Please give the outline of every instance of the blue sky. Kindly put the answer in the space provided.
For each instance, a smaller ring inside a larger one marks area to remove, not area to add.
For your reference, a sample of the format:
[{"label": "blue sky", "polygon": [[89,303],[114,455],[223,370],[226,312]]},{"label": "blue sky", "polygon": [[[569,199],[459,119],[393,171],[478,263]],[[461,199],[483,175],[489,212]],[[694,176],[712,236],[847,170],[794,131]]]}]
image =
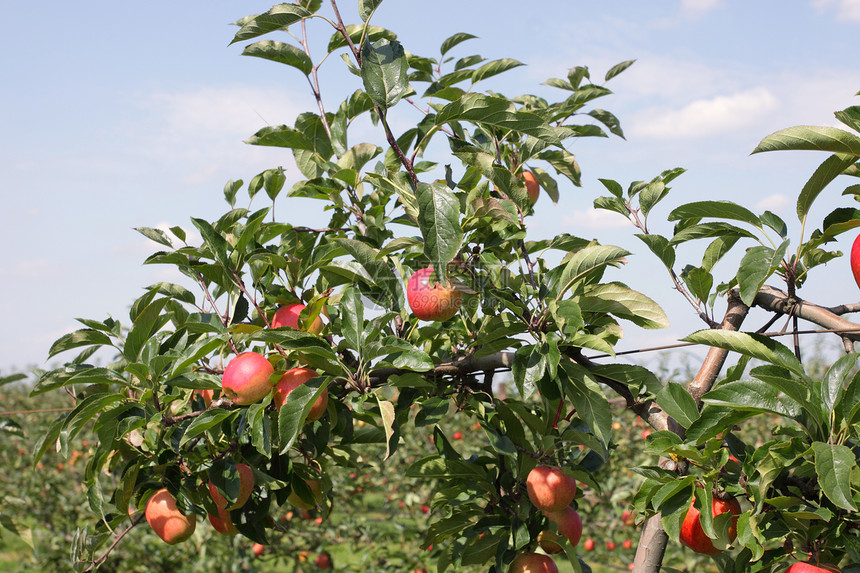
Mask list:
[{"label": "blue sky", "polygon": [[[315,109],[305,82],[295,70],[240,55],[242,45],[227,46],[235,29],[228,24],[249,13],[266,11],[271,3],[210,0],[140,3],[93,1],[73,3],[16,3],[13,23],[0,38],[4,88],[0,93],[2,196],[0,231],[3,246],[0,309],[7,322],[0,346],[0,373],[44,363],[52,340],[78,327],[74,317],[127,319],[127,307],[149,283],[176,278],[167,269],[140,265],[157,247],[131,228],[178,225],[191,230],[190,217],[217,218],[226,208],[221,191],[227,179],[249,179],[264,169],[282,164],[294,179],[292,160],[279,149],[248,147],[241,141],[267,124],[291,123],[299,112]],[[459,31],[480,36],[456,48],[455,56],[478,53],[488,58],[513,57],[527,64],[486,84],[508,95],[528,92],[549,95],[551,88],[538,85],[548,77],[565,77],[568,67],[588,64],[597,83],[612,64],[635,57],[638,63],[608,84],[615,93],[599,103],[619,116],[627,137],[577,142],[571,149],[582,163],[584,188],[564,188],[557,208],[543,197],[532,224],[536,238],[567,232],[623,246],[635,252],[627,268],[614,276],[661,302],[669,314],[672,328],[643,334],[630,325],[621,348],[668,343],[700,326],[619,215],[596,213],[590,207],[601,188],[596,178],[613,178],[625,185],[679,165],[689,171],[675,181],[667,206],[656,209],[654,225],[674,204],[703,199],[730,199],[795,220],[793,198],[824,155],[798,152],[748,156],[761,138],[777,129],[799,124],[838,125],[831,112],[860,102],[860,66],[857,62],[860,0],[715,0],[582,2],[570,0],[516,1],[384,0],[373,23],[395,30],[408,51],[434,57],[442,40]],[[858,300],[845,258],[833,262],[800,295],[828,306]],[[322,80],[329,108],[358,85],[335,56],[326,63]],[[288,221],[303,224],[326,221],[319,202],[290,199]],[[822,196],[814,216],[851,203],[839,194],[847,183],[838,182]],[[310,30],[318,42],[326,42],[331,32],[319,24]],[[353,1],[340,3],[348,21],[355,10]],[[846,253],[853,237],[844,237],[838,248]],[[701,253],[691,249],[688,262],[697,263]],[[404,109],[403,125],[415,118]]]}]

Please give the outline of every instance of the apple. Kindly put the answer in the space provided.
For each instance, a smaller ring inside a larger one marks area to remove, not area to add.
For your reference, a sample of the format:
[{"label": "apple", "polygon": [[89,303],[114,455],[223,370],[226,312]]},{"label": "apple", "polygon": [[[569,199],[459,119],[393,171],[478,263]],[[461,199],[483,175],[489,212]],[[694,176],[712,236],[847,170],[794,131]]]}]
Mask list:
[{"label": "apple", "polygon": [[199,389],[194,391],[194,393],[200,396],[203,401],[205,406],[208,407],[211,403],[214,396],[214,389]]},{"label": "apple", "polygon": [[273,385],[269,378],[274,374],[274,369],[270,362],[263,356],[255,352],[244,352],[232,359],[226,367],[222,377],[222,393],[236,404],[241,405],[249,405],[260,401],[272,391]]},{"label": "apple", "polygon": [[629,510],[625,510],[622,514],[621,518],[623,523],[628,526],[635,526],[635,515],[631,512]]},{"label": "apple", "polygon": [[607,550],[611,551],[615,549],[616,548],[616,544],[612,541],[608,541],[607,540],[606,545]]},{"label": "apple", "polygon": [[186,517],[177,507],[176,499],[166,488],[162,488],[152,495],[146,504],[145,513],[146,521],[157,535],[165,542],[172,545],[185,541],[194,533],[196,526],[196,515],[192,513]]},{"label": "apple", "polygon": [[306,510],[313,509],[320,501],[322,496],[321,491],[321,482],[317,480],[307,480],[305,483],[311,492],[315,503],[309,503],[300,497],[295,490],[290,493],[287,499],[291,504],[298,508]]},{"label": "apple", "polygon": [[463,433],[462,433],[458,431],[453,434],[453,439],[456,440],[462,440],[464,437]]},{"label": "apple", "polygon": [[587,551],[593,551],[595,547],[595,543],[594,539],[590,538],[587,538],[583,543],[583,548]]},{"label": "apple", "polygon": [[[303,368],[294,368],[284,373],[274,388],[273,393],[273,402],[278,411],[287,400],[289,393],[299,386],[318,375],[314,370]],[[306,421],[311,422],[317,420],[323,416],[326,410],[328,402],[328,392],[326,388],[318,397],[311,408]]]},{"label": "apple", "polygon": [[579,543],[582,533],[582,523],[581,518],[576,510],[569,506],[555,512],[550,512],[544,511],[545,516],[557,526],[559,533],[568,539],[571,545],[575,547]]},{"label": "apple", "polygon": [[800,562],[796,562],[787,569],[785,573],[837,573],[840,571],[836,566],[828,564],[818,564],[821,566],[813,565],[812,563]]},{"label": "apple", "polygon": [[[692,501],[682,524],[679,538],[681,543],[698,553],[710,555],[715,555],[723,551],[715,548],[712,541],[704,532],[700,520],[700,511],[694,506],[695,497]],[[724,500],[714,497],[712,501],[712,515],[717,515],[728,512],[733,513],[732,523],[729,528],[728,533],[730,542],[736,538],[737,532],[737,517],[741,512],[737,499]]]},{"label": "apple", "polygon": [[414,272],[407,283],[407,297],[410,307],[417,318],[421,320],[434,321],[446,321],[455,315],[462,303],[462,293],[458,290],[449,285],[445,286],[438,282],[430,286],[430,276],[433,272],[432,266]]},{"label": "apple", "polygon": [[430,507],[427,505],[421,505],[420,508],[421,513],[426,514],[428,514],[430,511]]},{"label": "apple", "polygon": [[[278,308],[273,317],[271,323],[271,328],[278,328],[285,327],[300,330],[299,323],[300,313],[307,307],[303,304],[299,303],[289,304]],[[320,317],[318,315],[307,330],[311,333],[318,334],[322,331],[324,325]]]},{"label": "apple", "polygon": [[545,555],[533,553],[524,553],[517,556],[510,565],[509,569],[509,573],[558,573],[558,569],[551,557]]},{"label": "apple", "polygon": [[558,542],[559,536],[552,532],[547,530],[539,532],[537,539],[538,543],[542,550],[548,554],[557,554],[563,552],[563,547]]},{"label": "apple", "polygon": [[534,205],[539,198],[540,188],[539,183],[535,175],[531,171],[525,170],[521,173],[521,177],[524,181],[531,205]]},{"label": "apple", "polygon": [[210,522],[214,529],[223,535],[229,536],[238,534],[238,530],[233,523],[229,511],[226,510],[219,507],[217,516],[210,514],[208,516]]},{"label": "apple", "polygon": [[629,539],[625,539],[622,543],[622,548],[626,550],[628,550],[632,548],[632,541]]},{"label": "apple", "polygon": [[265,546],[259,543],[255,543],[252,547],[252,551],[255,556],[259,557],[265,550]]},{"label": "apple", "polygon": [[534,506],[544,511],[552,512],[561,510],[569,505],[573,501],[576,491],[576,480],[563,473],[560,468],[548,466],[537,466],[529,472],[526,482],[526,486],[529,498]]},{"label": "apple", "polygon": [[236,509],[243,506],[249,498],[253,490],[255,483],[255,479],[253,471],[247,464],[237,464],[236,468],[239,475],[239,492],[235,503],[228,507],[228,503],[216,486],[210,480],[208,485],[211,496],[217,507],[229,510]]},{"label": "apple", "polygon": [[315,562],[318,568],[323,570],[330,569],[332,565],[332,561],[330,556],[327,552],[322,552],[316,558]]}]

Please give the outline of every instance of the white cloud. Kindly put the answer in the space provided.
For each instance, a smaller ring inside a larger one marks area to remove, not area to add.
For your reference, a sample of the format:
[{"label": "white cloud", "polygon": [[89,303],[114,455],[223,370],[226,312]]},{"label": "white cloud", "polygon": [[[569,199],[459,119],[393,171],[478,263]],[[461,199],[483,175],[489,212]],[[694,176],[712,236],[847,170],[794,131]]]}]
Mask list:
[{"label": "white cloud", "polygon": [[696,139],[747,128],[778,107],[779,103],[767,88],[758,88],[729,95],[724,95],[693,101],[677,111],[655,108],[648,109],[638,113],[633,117],[629,131],[632,136],[660,139]]},{"label": "white cloud", "polygon": [[721,0],[682,0],[681,4],[682,12],[686,14],[697,15],[714,9],[721,6]]},{"label": "white cloud", "polygon": [[777,193],[768,196],[755,203],[752,209],[757,212],[768,210],[774,213],[778,213],[793,203],[794,200],[783,194]]},{"label": "white cloud", "polygon": [[590,208],[584,211],[577,210],[563,216],[563,221],[565,225],[589,229],[598,229],[602,230],[626,227],[631,225],[630,221],[619,213],[614,212],[601,209]]},{"label": "white cloud", "polygon": [[813,0],[812,5],[821,11],[829,10],[831,6],[836,6],[837,15],[837,19],[860,22],[860,0]]}]

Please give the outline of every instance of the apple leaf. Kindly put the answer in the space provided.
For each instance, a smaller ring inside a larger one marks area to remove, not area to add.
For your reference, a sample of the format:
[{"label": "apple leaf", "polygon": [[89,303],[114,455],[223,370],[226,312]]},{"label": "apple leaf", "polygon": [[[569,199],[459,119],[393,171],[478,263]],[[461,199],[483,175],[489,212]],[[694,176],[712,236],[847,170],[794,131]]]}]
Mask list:
[{"label": "apple leaf", "polygon": [[815,455],[815,467],[819,483],[825,496],[833,503],[840,508],[856,512],[858,509],[852,497],[851,486],[851,474],[856,465],[856,460],[853,452],[848,446],[815,442],[811,445]]},{"label": "apple leaf", "polygon": [[599,312],[612,314],[617,317],[628,320],[641,327],[651,329],[667,328],[669,324],[668,318],[660,306],[654,301],[645,295],[618,283],[608,283],[595,285],[587,288],[583,295],[575,298],[584,312]]},{"label": "apple leaf", "polygon": [[604,446],[608,445],[611,439],[611,431],[612,417],[609,403],[592,373],[583,367],[569,362],[563,362],[561,370],[567,375],[560,377],[564,383],[567,396],[572,402],[578,415],[589,427],[594,435]]},{"label": "apple leaf", "polygon": [[619,247],[608,245],[591,245],[574,252],[567,261],[558,281],[559,287],[559,293],[556,299],[559,299],[578,282],[595,275],[598,281],[606,265],[618,266],[627,262],[625,257],[631,253]]},{"label": "apple leaf", "polygon": [[745,222],[757,227],[761,227],[761,222],[758,216],[757,216],[746,208],[729,201],[701,201],[686,204],[678,207],[671,212],[668,216],[668,221],[674,221],[688,219],[707,217],[735,220]]},{"label": "apple leaf", "polygon": [[241,28],[235,35],[230,44],[254,38],[276,30],[280,30],[311,16],[311,12],[300,6],[293,4],[283,3],[273,7],[267,12],[242,21]]},{"label": "apple leaf", "polygon": [[768,412],[792,418],[796,417],[801,411],[800,405],[793,399],[785,395],[776,388],[769,384],[760,380],[739,380],[720,385],[703,396],[703,403],[743,410],[752,410],[762,412]]},{"label": "apple leaf", "polygon": [[440,51],[443,56],[454,47],[459,44],[470,39],[474,39],[478,37],[468,33],[464,33],[457,33],[445,39],[441,45]]},{"label": "apple leaf", "polygon": [[830,156],[817,168],[811,177],[804,186],[798,197],[797,204],[797,212],[798,218],[802,221],[808,213],[811,206],[814,201],[827,185],[857,160],[857,156],[837,153]]},{"label": "apple leaf", "polygon": [[786,150],[803,150],[826,151],[849,154],[860,157],[860,137],[840,129],[831,127],[815,126],[797,126],[778,131],[762,139],[752,153]]},{"label": "apple leaf", "polygon": [[389,401],[380,399],[377,395],[377,401],[379,408],[386,440],[386,452],[383,461],[388,459],[394,453],[397,448],[397,440],[394,426],[395,420],[395,414],[394,405]]},{"label": "apple leaf", "polygon": [[257,57],[288,65],[297,69],[307,76],[311,73],[313,67],[313,63],[308,55],[298,47],[278,41],[264,40],[247,46],[242,53],[242,55]]},{"label": "apple leaf", "polygon": [[219,408],[213,408],[194,418],[190,424],[186,427],[184,432],[180,441],[179,447],[183,446],[191,440],[212,428],[219,425],[225,420],[233,415],[239,415],[239,410],[226,410]]},{"label": "apple leaf", "polygon": [[689,428],[699,417],[699,412],[695,400],[685,388],[681,384],[669,382],[657,393],[656,398],[658,405],[668,414],[678,422],[685,428]]},{"label": "apple leaf", "polygon": [[742,301],[749,306],[752,306],[756,295],[767,280],[781,264],[790,240],[786,239],[776,250],[762,245],[749,248],[742,259],[738,269],[737,278]]},{"label": "apple leaf", "polygon": [[446,280],[445,266],[457,254],[463,239],[463,233],[460,224],[460,203],[456,195],[443,182],[435,182],[431,184],[418,183],[417,197],[419,210],[418,217],[418,222],[424,242],[424,254],[434,265],[438,278],[441,282]]},{"label": "apple leaf", "polygon": [[362,63],[361,68],[361,74],[365,90],[374,102],[382,109],[388,109],[392,107],[409,91],[408,74],[408,62],[402,45],[396,40],[381,39],[377,41],[364,43],[361,50]]}]

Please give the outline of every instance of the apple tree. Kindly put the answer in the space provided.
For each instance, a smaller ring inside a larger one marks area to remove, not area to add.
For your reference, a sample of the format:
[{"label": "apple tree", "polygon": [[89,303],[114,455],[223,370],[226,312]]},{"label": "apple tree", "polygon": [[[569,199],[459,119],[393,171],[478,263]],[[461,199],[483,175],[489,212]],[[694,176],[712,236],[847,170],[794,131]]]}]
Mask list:
[{"label": "apple tree", "polygon": [[[645,367],[591,358],[588,353],[613,356],[625,322],[645,329],[666,327],[667,315],[652,299],[622,283],[627,250],[570,234],[536,240],[528,227],[535,208],[582,182],[572,147],[584,137],[624,136],[618,118],[593,103],[611,92],[604,85],[634,62],[619,62],[596,83],[584,65],[544,83],[558,90],[557,101],[527,94],[511,97],[478,87],[521,62],[460,54],[473,36],[461,32],[444,40],[433,58],[410,53],[393,32],[370,23],[382,0],[359,0],[356,23],[346,25],[337,1],[297,0],[236,21],[243,54],[282,64],[285,75],[307,82],[318,106],[286,124],[260,129],[246,143],[290,151],[300,174],[290,188],[282,166],[224,185],[227,211],[215,221],[192,217],[193,229],[137,229],[162,246],[145,263],[172,266],[186,282],[153,284],[131,304],[128,321],[80,319],[82,328],[55,341],[49,356],[76,352],[62,367],[41,373],[32,395],[64,387],[76,398],[73,410],[55,421],[35,450],[35,463],[52,447],[66,456],[70,442],[90,423],[99,441],[86,467],[84,487],[94,521],[73,540],[77,570],[98,568],[137,525],[147,523],[165,540],[185,539],[192,531],[166,532],[157,515],[209,528],[206,515],[219,517],[226,531],[264,545],[285,526],[274,516],[309,507],[325,519],[337,510],[334,491],[373,445],[384,460],[396,459],[401,443],[416,432],[431,431],[434,450],[408,465],[405,476],[432,489],[433,520],[424,535],[424,547],[434,546],[438,570],[524,571],[522,563],[563,558],[576,571],[589,570],[588,557],[577,547],[582,528],[576,509],[582,487],[563,511],[542,511],[526,487],[532,469],[549,466],[595,490],[602,486],[594,477],[614,451],[610,395],[655,430],[641,448],[662,461],[634,469],[645,478],[635,500],[639,517],[646,520],[634,570],[659,571],[668,540],[683,539],[685,514],[727,497],[740,501],[737,517],[701,511],[700,528],[719,552],[714,558],[724,571],[772,571],[796,559],[838,564],[858,563],[858,382],[855,324],[839,316],[857,308],[814,306],[796,294],[811,272],[839,254],[824,248],[836,235],[860,225],[860,211],[840,207],[790,253],[787,224],[775,215],[716,200],[675,206],[663,235],[648,218],[682,168],[627,186],[606,178],[595,206],[627,215],[653,260],[705,324],[685,340],[712,347],[690,384],[664,383]],[[807,127],[787,130],[765,138],[757,150],[814,149],[832,152],[800,192],[797,210],[806,230],[809,206],[838,174],[857,175],[860,137],[844,129]],[[808,320],[844,339],[846,354],[816,378],[807,371],[799,353],[771,338],[766,326],[744,333],[744,320],[753,305],[791,321]],[[481,453],[466,455],[444,428],[451,411],[470,418],[481,430]],[[320,229],[279,218],[292,197],[316,199],[331,220]],[[745,443],[743,426],[774,414],[784,419],[764,444]],[[324,86],[317,71],[340,55],[345,68],[338,86]],[[707,243],[700,260],[681,267],[675,249],[701,239]],[[715,265],[745,248],[735,270],[717,279]],[[299,367],[313,372],[280,393],[275,389]],[[860,111],[850,107],[836,116],[856,132]],[[111,363],[96,366],[93,356],[101,348],[115,355]],[[376,128],[377,141],[355,141],[366,125]],[[499,375],[510,376],[514,389],[500,393]],[[318,54],[311,46],[321,34],[330,38]],[[251,496],[240,505],[238,497],[251,482]],[[412,128],[396,131],[407,117]],[[765,284],[783,280],[784,290]],[[737,361],[723,373],[729,355]]]}]

